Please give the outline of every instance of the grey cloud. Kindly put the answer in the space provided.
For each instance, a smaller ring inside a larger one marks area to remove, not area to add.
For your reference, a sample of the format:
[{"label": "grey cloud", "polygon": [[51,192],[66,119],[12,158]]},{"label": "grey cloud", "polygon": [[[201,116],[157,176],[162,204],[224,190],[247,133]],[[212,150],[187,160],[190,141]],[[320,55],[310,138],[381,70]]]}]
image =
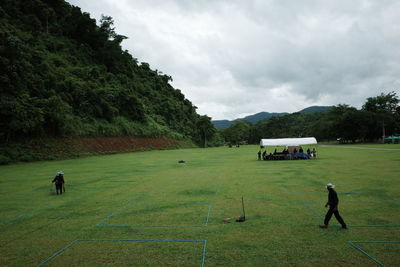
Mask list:
[{"label": "grey cloud", "polygon": [[113,16],[118,32],[129,37],[123,44],[139,61],[149,62],[152,67],[172,76],[174,80],[173,85],[181,90],[199,108],[199,112],[211,116],[215,119],[230,119],[262,111],[277,112],[285,111],[292,112],[311,105],[330,105],[345,103],[360,107],[367,97],[377,95],[381,92],[398,91],[400,67],[400,24],[397,17],[400,12],[400,2],[392,0],[377,1],[357,0],[317,1],[261,0],[247,1],[241,0],[201,1],[121,0],[117,1],[107,0],[92,1],[74,0],[70,3],[77,5],[98,19],[102,13]]}]

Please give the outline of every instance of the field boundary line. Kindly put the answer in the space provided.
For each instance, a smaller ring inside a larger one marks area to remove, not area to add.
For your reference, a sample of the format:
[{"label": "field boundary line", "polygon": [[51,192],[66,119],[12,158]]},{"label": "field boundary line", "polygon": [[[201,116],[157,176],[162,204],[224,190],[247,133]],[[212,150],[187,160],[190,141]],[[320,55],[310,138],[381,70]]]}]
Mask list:
[{"label": "field boundary line", "polygon": [[[208,202],[159,202],[161,203],[156,202],[154,203],[128,203],[121,208],[116,210],[109,215],[104,218],[97,223],[96,226],[125,227],[208,227],[209,217],[210,217],[212,204]],[[173,225],[163,224],[155,225],[133,224],[106,224],[105,222],[109,220],[112,217],[116,215],[130,206],[138,206],[140,205],[207,205],[208,207],[208,211],[205,220],[204,224],[192,225]]]},{"label": "field boundary line", "polygon": [[3,220],[0,221],[0,225],[9,223],[27,216],[35,213],[38,212],[38,211],[49,207],[53,205],[50,203],[42,203],[44,204],[36,203],[0,203],[1,206],[16,206],[14,205],[25,206],[29,207],[40,206],[35,208],[34,209],[16,216],[12,218]]},{"label": "field boundary line", "polygon": [[391,243],[389,244],[395,243],[399,243],[400,245],[400,241],[347,241],[348,245],[349,244],[355,249],[359,251],[363,254],[365,255],[376,263],[381,266],[387,266],[381,262],[376,258],[369,254],[361,248],[358,246],[354,244],[357,243]]},{"label": "field boundary line", "polygon": [[38,264],[36,266],[38,267],[43,265],[62,253],[67,249],[79,242],[201,242],[203,243],[202,256],[202,265],[200,266],[204,267],[205,265],[206,248],[207,240],[167,240],[147,239],[76,239],[64,247],[54,253]]}]

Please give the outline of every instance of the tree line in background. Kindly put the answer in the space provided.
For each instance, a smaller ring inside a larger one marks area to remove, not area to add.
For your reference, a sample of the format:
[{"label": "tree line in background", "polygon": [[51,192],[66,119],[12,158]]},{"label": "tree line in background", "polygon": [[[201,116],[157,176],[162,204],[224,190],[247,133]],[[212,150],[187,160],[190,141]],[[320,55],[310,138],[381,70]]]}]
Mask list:
[{"label": "tree line in background", "polygon": [[261,138],[277,138],[306,137],[311,136],[315,137],[320,141],[338,140],[341,142],[375,142],[385,136],[396,135],[400,135],[400,112],[399,99],[395,92],[385,94],[381,93],[378,97],[368,97],[361,109],[357,109],[348,105],[337,105],[324,112],[317,112],[308,114],[304,113],[294,113],[279,117],[275,117],[252,124],[241,120],[237,120],[228,128],[220,130],[219,134],[223,137],[226,142],[233,144],[239,143],[244,141],[253,144],[258,144]]},{"label": "tree line in background", "polygon": [[211,118],[197,114],[196,108],[181,92],[170,85],[171,77],[151,68],[148,63],[140,62],[125,50],[121,49],[121,42],[128,37],[116,33],[111,16],[103,16],[97,26],[96,21],[78,7],[71,5],[63,0],[1,0],[0,11],[0,106],[0,143],[39,137],[88,136],[126,136],[149,137],[167,137],[179,139],[190,139],[202,145],[212,142],[211,137],[216,130],[211,122]]}]

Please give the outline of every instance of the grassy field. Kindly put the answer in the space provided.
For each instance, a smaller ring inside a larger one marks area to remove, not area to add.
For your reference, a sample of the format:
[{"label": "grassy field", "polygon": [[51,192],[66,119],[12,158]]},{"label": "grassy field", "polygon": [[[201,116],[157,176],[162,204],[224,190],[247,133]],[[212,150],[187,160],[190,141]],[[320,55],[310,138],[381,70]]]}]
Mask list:
[{"label": "grassy field", "polygon": [[[116,266],[264,266],[377,266],[374,261],[352,246],[358,247],[388,266],[400,266],[400,151],[345,149],[334,147],[318,147],[318,159],[303,161],[257,161],[257,146],[243,146],[231,148],[188,149],[124,154],[71,160],[18,164],[0,167],[0,266],[30,266],[41,264],[52,266],[70,266],[74,265],[97,266],[107,265]],[[349,226],[349,230],[341,230],[333,216],[329,229],[319,229],[318,225],[322,224],[327,196],[324,185],[329,182],[335,184],[341,202],[340,213]],[[65,171],[66,194],[53,195],[51,181],[58,170]],[[241,199],[243,195],[246,207],[246,223],[223,223],[222,218],[241,216]],[[394,242],[352,242],[347,241],[398,241]],[[179,164],[178,160],[186,160],[185,164]]]},{"label": "grassy field", "polygon": [[328,145],[334,145],[343,148],[353,147],[364,148],[378,148],[391,150],[394,149],[400,149],[400,144],[356,144],[350,144],[352,143],[347,144],[329,143],[325,144]]}]

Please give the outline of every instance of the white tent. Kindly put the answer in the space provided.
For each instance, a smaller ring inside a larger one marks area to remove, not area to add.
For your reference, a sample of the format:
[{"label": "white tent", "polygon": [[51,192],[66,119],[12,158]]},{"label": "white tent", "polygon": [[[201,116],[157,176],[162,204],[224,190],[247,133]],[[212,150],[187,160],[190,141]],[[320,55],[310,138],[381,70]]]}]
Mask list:
[{"label": "white tent", "polygon": [[317,144],[317,140],[313,137],[307,137],[305,138],[290,138],[270,139],[261,139],[260,144],[260,146],[295,146],[306,145]]}]

